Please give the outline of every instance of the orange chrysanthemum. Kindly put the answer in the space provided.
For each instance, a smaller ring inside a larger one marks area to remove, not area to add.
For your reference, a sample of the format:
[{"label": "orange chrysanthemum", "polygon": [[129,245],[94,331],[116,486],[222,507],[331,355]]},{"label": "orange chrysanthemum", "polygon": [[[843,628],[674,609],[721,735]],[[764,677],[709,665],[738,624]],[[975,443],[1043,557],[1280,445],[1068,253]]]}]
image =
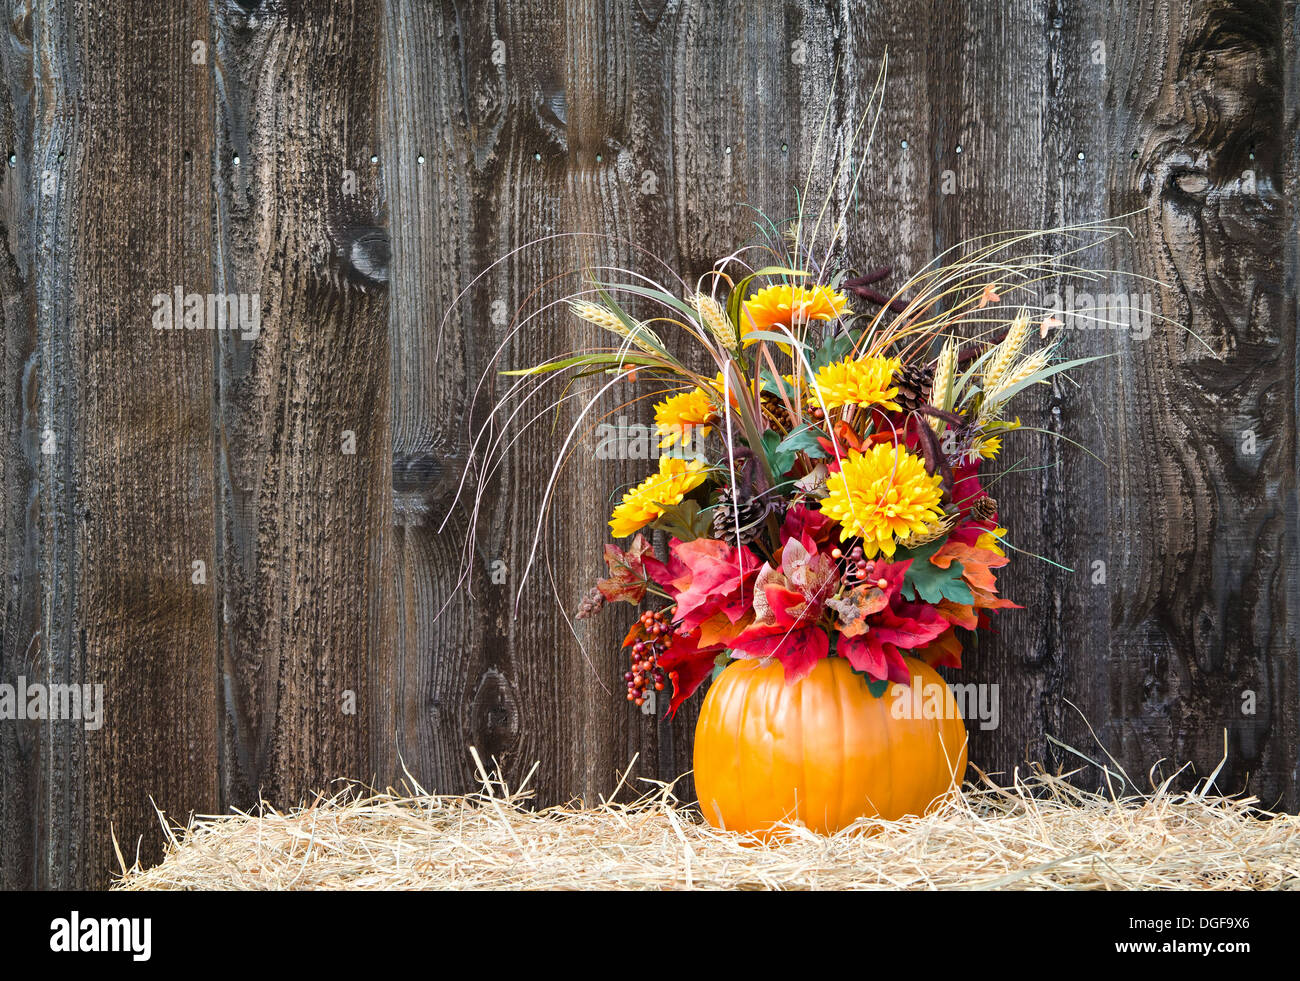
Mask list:
[{"label": "orange chrysanthemum", "polygon": [[745,345],[754,343],[743,338],[753,330],[764,331],[779,326],[790,328],[805,325],[813,320],[828,321],[850,312],[847,306],[847,296],[822,285],[809,288],[799,286],[775,285],[760,290],[750,296],[744,303],[745,316],[741,316],[741,332]]},{"label": "orange chrysanthemum", "polygon": [[893,381],[901,367],[901,358],[867,357],[843,360],[821,368],[814,377],[814,391],[807,404],[828,410],[847,405],[865,406],[878,405],[897,412],[901,407],[893,400],[899,391]]},{"label": "orange chrysanthemum", "polygon": [[625,494],[621,503],[615,508],[609,523],[614,538],[629,536],[663,514],[666,509],[681,503],[687,493],[700,485],[707,477],[704,461],[664,456],[659,459],[659,472],[651,476]]},{"label": "orange chrysanthemum", "polygon": [[707,393],[697,388],[692,391],[673,396],[655,405],[655,421],[658,432],[662,438],[659,445],[665,448],[680,444],[687,445],[696,433],[702,437],[707,437],[711,431],[711,422],[716,416],[713,402]]},{"label": "orange chrysanthemum", "polygon": [[828,496],[820,503],[822,512],[842,524],[841,541],[860,536],[864,555],[870,557],[880,553],[892,558],[896,548],[896,539],[926,532],[931,524],[943,518],[941,476],[928,474],[920,458],[893,443],[879,443],[862,452],[852,451],[842,460],[840,471],[830,475],[827,481]]}]

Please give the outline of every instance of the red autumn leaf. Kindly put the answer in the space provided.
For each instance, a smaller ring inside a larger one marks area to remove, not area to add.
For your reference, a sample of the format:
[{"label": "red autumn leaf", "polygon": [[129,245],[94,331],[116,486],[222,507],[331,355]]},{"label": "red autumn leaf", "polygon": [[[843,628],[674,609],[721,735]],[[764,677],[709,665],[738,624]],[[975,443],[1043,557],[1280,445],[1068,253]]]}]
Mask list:
[{"label": "red autumn leaf", "polygon": [[818,625],[792,628],[762,629],[751,634],[749,630],[736,639],[732,652],[736,657],[749,658],[776,657],[782,663],[786,685],[791,684],[809,675],[818,661],[826,657],[829,652],[829,637]]},{"label": "red autumn leaf", "polygon": [[827,543],[834,531],[835,522],[821,512],[799,505],[788,509],[779,533],[781,547],[792,539],[800,541],[808,552],[813,553],[817,552],[819,546]]},{"label": "red autumn leaf", "polygon": [[873,630],[864,635],[841,639],[837,651],[839,655],[845,657],[856,671],[865,673],[874,680],[888,680],[903,683],[910,681],[910,672],[903,657],[895,645],[885,641]]},{"label": "red autumn leaf", "polygon": [[673,687],[673,693],[664,719],[672,718],[679,706],[711,675],[716,657],[721,652],[721,648],[700,646],[698,634],[691,632],[674,634],[672,646],[657,658],[657,663],[671,675]]},{"label": "red autumn leaf", "polygon": [[949,628],[949,624],[934,607],[924,603],[899,603],[882,611],[871,624],[870,634],[877,636],[883,641],[905,649],[915,649],[927,644]]},{"label": "red autumn leaf", "polygon": [[673,561],[684,573],[676,577],[668,587],[677,600],[677,615],[691,630],[721,610],[735,623],[748,611],[752,602],[752,589],[748,583],[758,572],[762,563],[749,549],[734,547],[723,542],[709,539],[698,539],[685,543],[675,542],[672,548]]},{"label": "red autumn leaf", "polygon": [[653,559],[652,547],[644,537],[638,532],[626,552],[614,544],[606,544],[604,548],[604,559],[610,573],[608,577],[597,581],[596,586],[605,599],[610,602],[623,601],[638,605],[645,596],[647,581],[643,560],[648,552]]}]

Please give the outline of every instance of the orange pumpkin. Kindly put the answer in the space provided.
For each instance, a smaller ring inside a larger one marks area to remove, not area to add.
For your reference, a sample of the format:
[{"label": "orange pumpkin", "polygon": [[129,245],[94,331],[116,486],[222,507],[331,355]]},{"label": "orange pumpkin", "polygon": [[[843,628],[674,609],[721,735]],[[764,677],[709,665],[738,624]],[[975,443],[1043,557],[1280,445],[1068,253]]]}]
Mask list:
[{"label": "orange pumpkin", "polygon": [[796,819],[819,833],[830,834],[863,816],[893,819],[924,812],[954,785],[959,786],[966,767],[966,731],[951,690],[931,666],[909,657],[912,687],[892,684],[877,698],[844,658],[830,657],[819,661],[810,675],[787,687],[780,661],[737,660],[727,667],[713,683],[704,701],[696,728],[694,771],[700,805],[707,820],[715,827],[766,834],[775,822]]}]

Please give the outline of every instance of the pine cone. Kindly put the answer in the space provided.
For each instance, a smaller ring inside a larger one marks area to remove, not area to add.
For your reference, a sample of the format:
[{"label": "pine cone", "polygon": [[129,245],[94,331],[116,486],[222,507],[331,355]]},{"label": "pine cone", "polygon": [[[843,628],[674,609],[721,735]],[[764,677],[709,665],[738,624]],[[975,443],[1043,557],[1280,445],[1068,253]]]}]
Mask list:
[{"label": "pine cone", "polygon": [[763,392],[761,399],[761,405],[765,418],[775,425],[787,430],[793,429],[798,422],[797,418],[791,414],[780,397],[773,392]]},{"label": "pine cone", "polygon": [[986,495],[975,500],[971,506],[970,513],[973,520],[982,522],[987,521],[995,521],[997,517],[997,501],[990,496]]},{"label": "pine cone", "polygon": [[934,376],[934,365],[913,363],[903,366],[897,373],[893,381],[898,388],[898,394],[894,397],[904,413],[916,412],[923,406],[928,404]]},{"label": "pine cone", "polygon": [[[782,515],[784,506],[778,501],[766,501],[761,498],[741,494],[733,496],[732,488],[724,486],[719,492],[717,504],[712,513],[711,530],[713,537],[733,545],[746,545],[752,542],[765,530],[766,520],[769,514]],[[737,524],[739,524],[739,539],[737,539]]]}]

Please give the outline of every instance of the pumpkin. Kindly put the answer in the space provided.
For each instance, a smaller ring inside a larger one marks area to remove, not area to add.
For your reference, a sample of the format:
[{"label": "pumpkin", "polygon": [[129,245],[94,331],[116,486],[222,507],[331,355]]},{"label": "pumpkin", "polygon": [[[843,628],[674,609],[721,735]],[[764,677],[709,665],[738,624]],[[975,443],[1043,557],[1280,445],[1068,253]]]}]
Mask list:
[{"label": "pumpkin", "polygon": [[845,658],[830,657],[820,660],[809,675],[788,687],[778,660],[735,660],[717,678],[706,695],[697,725],[694,753],[695,784],[704,817],[715,827],[767,835],[775,822],[795,820],[822,834],[831,834],[863,816],[891,819],[925,812],[952,787],[959,786],[966,768],[966,730],[951,691],[941,677],[923,661],[906,658],[913,677],[911,687],[890,683],[881,697],[871,694],[865,677],[854,672]]}]

